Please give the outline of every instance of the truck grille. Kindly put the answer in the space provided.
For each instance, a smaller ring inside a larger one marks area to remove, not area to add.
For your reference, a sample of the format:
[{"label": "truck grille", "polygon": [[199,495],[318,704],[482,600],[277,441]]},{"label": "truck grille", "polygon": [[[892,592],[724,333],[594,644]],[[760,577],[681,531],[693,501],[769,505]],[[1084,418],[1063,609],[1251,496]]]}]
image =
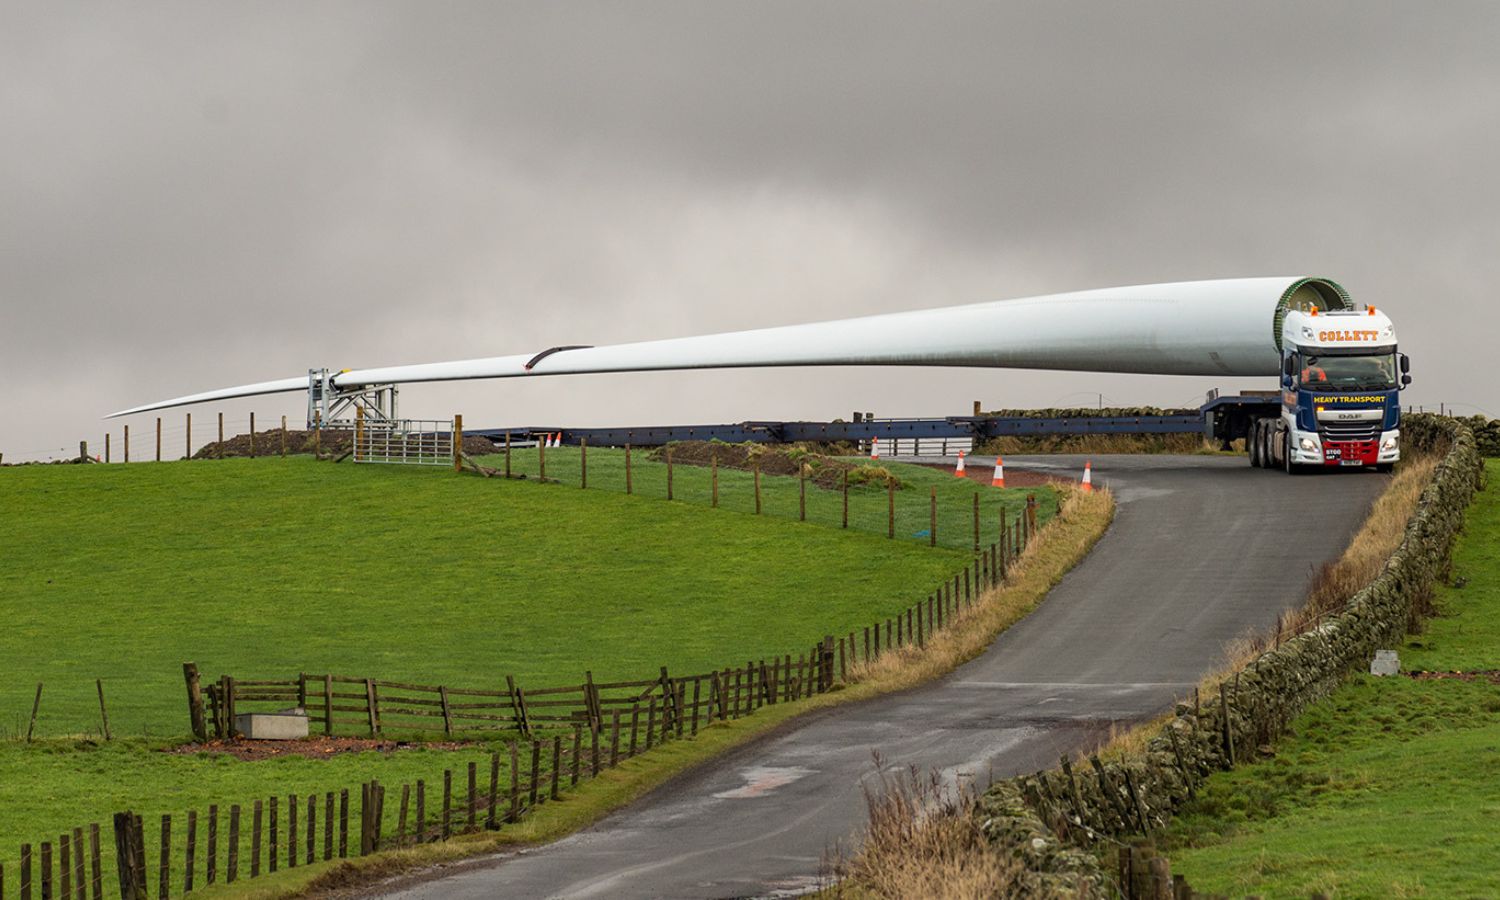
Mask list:
[{"label": "truck grille", "polygon": [[1379,439],[1382,430],[1381,422],[1322,423],[1322,429],[1325,440],[1336,441],[1370,441]]}]

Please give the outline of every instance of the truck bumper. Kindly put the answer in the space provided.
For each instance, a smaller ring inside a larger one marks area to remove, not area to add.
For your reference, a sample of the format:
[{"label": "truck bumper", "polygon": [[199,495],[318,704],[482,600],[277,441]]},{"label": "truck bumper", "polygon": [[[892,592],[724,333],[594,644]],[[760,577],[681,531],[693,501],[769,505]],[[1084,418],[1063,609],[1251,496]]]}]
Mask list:
[{"label": "truck bumper", "polygon": [[1322,441],[1321,462],[1327,466],[1368,466],[1393,463],[1399,459],[1399,431],[1382,432],[1378,439],[1359,441],[1342,441],[1326,440]]}]

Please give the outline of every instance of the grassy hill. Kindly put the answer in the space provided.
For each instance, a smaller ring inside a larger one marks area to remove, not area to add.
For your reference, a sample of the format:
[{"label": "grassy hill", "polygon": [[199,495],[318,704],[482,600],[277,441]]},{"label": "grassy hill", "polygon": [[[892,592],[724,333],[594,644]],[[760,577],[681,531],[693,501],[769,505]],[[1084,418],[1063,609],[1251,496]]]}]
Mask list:
[{"label": "grassy hill", "polygon": [[[742,514],[649,497],[652,466],[637,465],[641,494],[455,475],[451,471],[329,464],[294,458],[114,466],[17,468],[0,472],[0,539],[7,575],[0,583],[0,653],[7,662],[0,683],[0,732],[24,733],[36,682],[46,682],[37,733],[51,736],[98,730],[94,679],[103,677],[117,734],[163,736],[187,730],[179,664],[195,659],[206,674],[277,675],[313,670],[476,686],[502,683],[507,673],[530,685],[573,682],[589,667],[601,678],[636,677],[662,666],[695,669],[788,650],[889,614],[932,589],[966,562],[967,553],[913,539],[890,541],[872,533]],[[766,479],[768,511],[797,489],[794,479]],[[975,490],[941,474],[915,469],[907,477],[940,483],[946,492]],[[886,499],[881,491],[857,505],[877,507],[883,531]],[[947,499],[957,532],[970,507]],[[905,507],[927,505],[926,490],[902,498]],[[690,493],[688,476],[678,469],[679,489]],[[722,472],[726,497],[735,477]]]},{"label": "grassy hill", "polygon": [[[750,473],[721,471],[721,509],[709,508],[708,470],[678,467],[673,481],[678,502],[664,502],[666,466],[635,456],[635,496],[623,495],[623,455],[591,449],[589,491],[578,489],[579,453],[567,448],[548,454],[548,475],[569,483],[487,479],[448,470],[319,463],[306,457],[214,460],[139,465],[25,467],[0,469],[0,659],[0,862],[13,873],[18,847],[130,807],[146,815],[349,786],[372,776],[392,785],[487,760],[492,745],[240,761],[223,754],[163,752],[188,732],[180,663],[194,659],[207,675],[282,677],[307,669],[451,685],[503,686],[506,674],[530,685],[577,682],[586,668],[603,680],[706,668],[798,649],[826,633],[852,630],[903,609],[970,562],[973,496],[980,496],[987,540],[1035,493],[1048,519],[1057,499],[1046,487],[1000,491],[933,470],[892,465],[908,488],[898,493],[898,540],[886,539],[887,496],[878,486],[853,492],[849,530],[841,529],[841,495],[809,488],[809,522],[800,522],[797,479],[763,478],[763,515],[754,515]],[[96,677],[104,680],[116,741],[99,741]],[[22,741],[38,681],[45,683],[35,744]],[[940,495],[939,547],[927,546],[931,489]]]}]

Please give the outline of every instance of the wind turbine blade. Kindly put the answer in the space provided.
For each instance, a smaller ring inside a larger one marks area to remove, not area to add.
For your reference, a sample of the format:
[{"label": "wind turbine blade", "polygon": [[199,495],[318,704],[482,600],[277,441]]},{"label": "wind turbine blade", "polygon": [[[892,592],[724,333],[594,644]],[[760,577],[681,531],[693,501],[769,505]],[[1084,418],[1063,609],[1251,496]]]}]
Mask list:
[{"label": "wind turbine blade", "polygon": [[105,418],[113,418],[145,412],[212,401],[231,399],[294,391],[306,391],[308,384],[307,376],[297,377],[205,392],[157,402],[108,414]]},{"label": "wind turbine blade", "polygon": [[[1348,307],[1348,294],[1334,282],[1319,278],[1269,277],[1130,286],[711,335],[598,347],[558,346],[538,353],[346,371],[332,377],[339,387],[528,376],[743,367],[874,365],[998,367],[1126,373],[1235,376],[1275,375],[1279,369],[1278,314],[1290,303],[1316,303],[1327,309]],[[301,389],[305,377],[177,398],[113,414],[117,416],[192,403]]]}]

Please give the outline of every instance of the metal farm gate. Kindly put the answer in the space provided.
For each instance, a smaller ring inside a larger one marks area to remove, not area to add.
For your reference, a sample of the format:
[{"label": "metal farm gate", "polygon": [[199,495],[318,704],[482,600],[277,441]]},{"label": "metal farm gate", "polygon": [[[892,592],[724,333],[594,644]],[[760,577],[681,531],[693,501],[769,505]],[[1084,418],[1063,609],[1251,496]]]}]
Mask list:
[{"label": "metal farm gate", "polygon": [[454,466],[457,426],[455,420],[376,419],[359,416],[353,424],[353,460],[358,463],[371,463],[446,466]]}]

